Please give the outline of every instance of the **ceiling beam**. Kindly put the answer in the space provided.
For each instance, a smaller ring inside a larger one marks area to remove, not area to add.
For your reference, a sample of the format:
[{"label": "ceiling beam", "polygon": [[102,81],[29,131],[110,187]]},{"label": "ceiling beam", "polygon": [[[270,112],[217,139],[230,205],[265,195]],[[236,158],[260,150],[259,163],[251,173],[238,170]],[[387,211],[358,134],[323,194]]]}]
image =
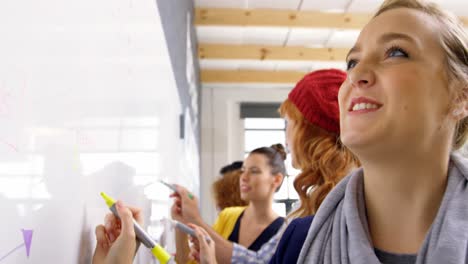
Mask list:
[{"label": "ceiling beam", "polygon": [[346,48],[315,48],[274,46],[262,45],[240,45],[218,44],[210,44],[198,43],[198,55],[200,59],[243,59],[266,60],[302,60],[309,61],[313,60],[332,61],[344,61],[347,53],[350,50]]},{"label": "ceiling beam", "polygon": [[[361,29],[370,19],[373,15],[362,13],[335,13],[315,11],[276,10],[274,9],[245,9],[223,8],[195,8],[195,24],[207,26],[255,26],[278,27],[296,27],[319,28]],[[468,27],[468,17],[459,17],[465,26]]]},{"label": "ceiling beam", "polygon": [[293,71],[269,71],[247,70],[211,70],[205,69],[200,71],[201,82],[204,83],[297,83],[307,72]]},{"label": "ceiling beam", "polygon": [[331,27],[335,28],[360,29],[371,17],[367,14],[354,14],[332,13],[313,11],[276,10],[268,9],[238,9],[216,8],[196,8],[195,21],[195,25],[224,26],[260,26],[283,27],[320,27],[327,28]]}]

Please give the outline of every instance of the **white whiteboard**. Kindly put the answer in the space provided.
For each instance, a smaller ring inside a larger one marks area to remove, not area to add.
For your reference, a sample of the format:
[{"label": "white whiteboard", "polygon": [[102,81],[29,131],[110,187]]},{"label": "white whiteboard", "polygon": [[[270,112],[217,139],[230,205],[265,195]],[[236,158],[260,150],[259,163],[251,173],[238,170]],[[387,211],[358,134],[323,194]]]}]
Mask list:
[{"label": "white whiteboard", "polygon": [[[169,190],[154,183],[159,179],[181,183],[194,191],[198,189],[198,165],[197,147],[191,131],[185,131],[186,141],[179,139],[179,115],[185,113],[180,104],[155,1],[61,1],[48,0],[44,1],[5,1],[0,4],[0,31],[3,35],[0,44],[0,167],[0,207],[2,218],[0,228],[0,264],[59,263],[89,263],[94,246],[94,229],[108,211],[99,195],[101,190],[116,198],[145,209],[147,229],[159,240],[164,233],[166,243],[171,239],[169,230],[164,231],[158,220],[169,215]],[[147,250],[141,249],[135,263],[154,263]]]}]

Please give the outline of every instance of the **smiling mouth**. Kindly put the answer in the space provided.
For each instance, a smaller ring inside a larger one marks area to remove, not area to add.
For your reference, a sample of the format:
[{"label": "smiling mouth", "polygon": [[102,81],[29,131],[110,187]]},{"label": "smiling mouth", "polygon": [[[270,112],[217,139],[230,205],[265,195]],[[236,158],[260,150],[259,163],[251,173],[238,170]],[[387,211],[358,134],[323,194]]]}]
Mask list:
[{"label": "smiling mouth", "polygon": [[248,186],[241,186],[240,188],[241,192],[246,192],[250,190],[250,187]]},{"label": "smiling mouth", "polygon": [[371,112],[376,111],[384,105],[380,103],[371,99],[364,97],[357,97],[359,98],[354,98],[351,102],[350,106],[348,109],[349,112]]},{"label": "smiling mouth", "polygon": [[359,104],[354,104],[350,111],[352,112],[362,110],[371,110],[380,108],[380,106],[376,104],[368,103],[357,103]]}]

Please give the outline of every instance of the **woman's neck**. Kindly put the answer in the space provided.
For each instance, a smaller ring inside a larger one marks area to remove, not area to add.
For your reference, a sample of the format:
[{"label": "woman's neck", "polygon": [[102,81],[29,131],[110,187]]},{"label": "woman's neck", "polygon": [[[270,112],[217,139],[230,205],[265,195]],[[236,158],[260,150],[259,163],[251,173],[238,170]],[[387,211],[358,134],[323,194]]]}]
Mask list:
[{"label": "woman's neck", "polygon": [[364,172],[364,190],[369,230],[374,246],[382,250],[395,253],[417,253],[437,213],[444,194],[446,185],[449,159],[448,154],[444,157],[439,153],[426,155],[413,155],[412,158],[402,155],[396,158],[384,157],[380,162],[375,159],[371,162],[362,161]]},{"label": "woman's neck", "polygon": [[273,211],[272,206],[272,201],[271,199],[268,201],[250,201],[248,206],[247,207],[244,212],[244,217],[247,219],[255,219],[258,223],[262,223],[263,222],[268,224],[274,219],[278,217],[278,215]]}]

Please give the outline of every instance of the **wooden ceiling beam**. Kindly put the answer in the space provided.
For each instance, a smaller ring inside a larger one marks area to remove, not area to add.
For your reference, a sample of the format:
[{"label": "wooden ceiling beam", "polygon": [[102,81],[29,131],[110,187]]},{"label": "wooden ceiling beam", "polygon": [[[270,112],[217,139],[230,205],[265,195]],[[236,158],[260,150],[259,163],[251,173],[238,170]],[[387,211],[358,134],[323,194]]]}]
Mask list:
[{"label": "wooden ceiling beam", "polygon": [[371,17],[367,14],[355,14],[329,13],[314,11],[275,10],[271,9],[238,9],[216,8],[196,8],[195,13],[195,25],[222,26],[257,26],[280,27],[310,27],[360,29]]},{"label": "wooden ceiling beam", "polygon": [[[364,13],[337,13],[314,11],[277,10],[275,9],[245,9],[223,8],[195,8],[195,24],[207,26],[249,26],[284,27],[328,28],[351,29],[360,29],[369,21],[372,15]],[[468,27],[468,17],[459,17],[465,26]]]},{"label": "wooden ceiling beam", "polygon": [[203,83],[292,83],[296,83],[307,73],[298,71],[269,71],[247,70],[214,70],[202,69],[200,73],[201,81]]},{"label": "wooden ceiling beam", "polygon": [[344,61],[347,53],[350,50],[346,48],[315,48],[295,47],[293,46],[289,47],[260,45],[240,45],[218,44],[210,44],[198,43],[198,55],[200,59],[242,59],[265,60],[303,60],[308,61],[312,60],[333,61]]}]

